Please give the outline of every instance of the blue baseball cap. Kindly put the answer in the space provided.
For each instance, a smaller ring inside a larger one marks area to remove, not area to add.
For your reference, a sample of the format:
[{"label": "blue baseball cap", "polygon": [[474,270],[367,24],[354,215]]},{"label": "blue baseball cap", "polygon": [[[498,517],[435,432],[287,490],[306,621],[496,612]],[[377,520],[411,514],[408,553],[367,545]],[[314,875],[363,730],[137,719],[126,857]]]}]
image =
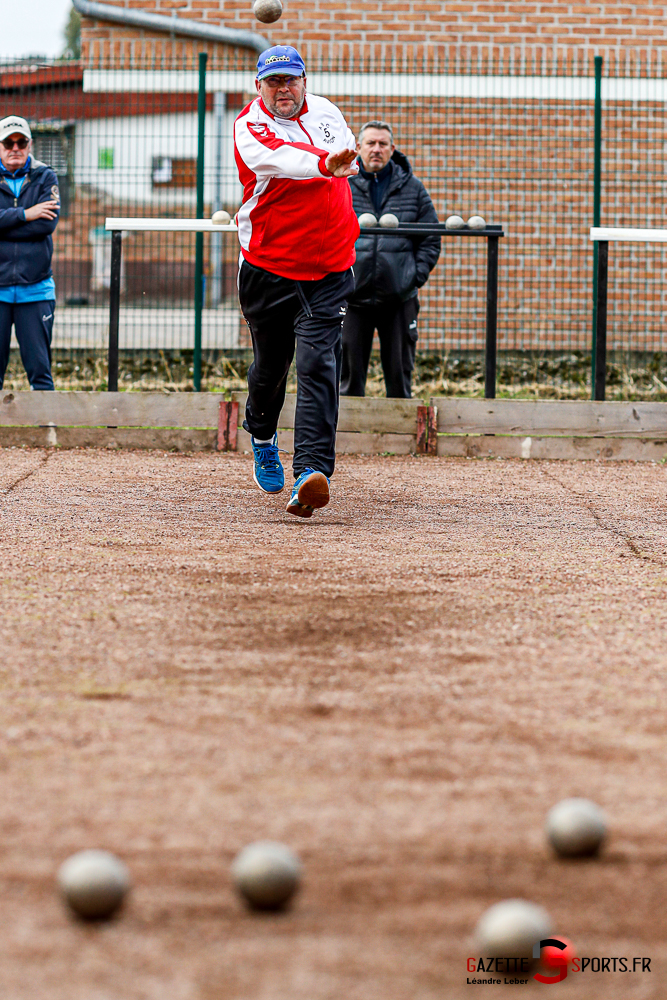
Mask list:
[{"label": "blue baseball cap", "polygon": [[279,45],[268,49],[260,54],[257,65],[257,79],[260,80],[270,75],[300,76],[305,73],[305,64],[300,54],[294,47]]}]

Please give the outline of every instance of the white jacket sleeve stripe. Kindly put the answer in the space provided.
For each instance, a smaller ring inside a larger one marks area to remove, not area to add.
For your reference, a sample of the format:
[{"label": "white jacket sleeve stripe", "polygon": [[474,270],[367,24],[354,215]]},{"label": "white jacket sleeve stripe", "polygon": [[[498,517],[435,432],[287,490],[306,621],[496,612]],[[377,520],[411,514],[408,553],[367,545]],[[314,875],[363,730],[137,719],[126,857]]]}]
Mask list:
[{"label": "white jacket sleeve stripe", "polygon": [[281,139],[265,124],[242,119],[237,121],[235,132],[236,144],[239,154],[249,169],[258,177],[282,177],[296,179],[306,179],[324,176],[319,162],[328,155],[326,150],[319,149],[306,143],[290,143]]}]

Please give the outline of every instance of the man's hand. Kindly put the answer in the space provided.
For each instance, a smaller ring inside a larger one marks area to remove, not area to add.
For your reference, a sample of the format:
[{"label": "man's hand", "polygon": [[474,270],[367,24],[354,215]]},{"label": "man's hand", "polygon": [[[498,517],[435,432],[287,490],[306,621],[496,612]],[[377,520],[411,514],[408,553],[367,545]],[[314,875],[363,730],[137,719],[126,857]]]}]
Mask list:
[{"label": "man's hand", "polygon": [[35,205],[24,210],[25,214],[25,219],[30,222],[40,219],[45,219],[52,220],[57,217],[57,211],[60,206],[58,202],[54,200],[50,200]]},{"label": "man's hand", "polygon": [[328,171],[335,177],[346,177],[356,175],[359,169],[358,165],[355,161],[357,156],[356,150],[352,149],[347,149],[337,152],[333,152],[328,155],[325,164]]}]

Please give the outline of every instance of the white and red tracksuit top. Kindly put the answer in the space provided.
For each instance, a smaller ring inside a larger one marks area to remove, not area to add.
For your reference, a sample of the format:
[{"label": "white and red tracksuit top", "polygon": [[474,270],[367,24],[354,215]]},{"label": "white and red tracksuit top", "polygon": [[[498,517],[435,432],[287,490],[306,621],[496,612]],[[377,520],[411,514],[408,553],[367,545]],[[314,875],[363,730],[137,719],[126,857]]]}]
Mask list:
[{"label": "white and red tracksuit top", "polygon": [[339,109],[325,98],[308,94],[300,114],[294,120],[272,116],[259,96],[240,113],[235,123],[235,155],[244,194],[236,219],[243,257],[250,263],[286,278],[297,280],[317,280],[332,272],[341,272],[351,267],[355,260],[355,243],[359,235],[359,226],[352,204],[351,190],[347,178],[336,178],[327,171],[325,162],[329,152],[356,147],[355,139]]}]

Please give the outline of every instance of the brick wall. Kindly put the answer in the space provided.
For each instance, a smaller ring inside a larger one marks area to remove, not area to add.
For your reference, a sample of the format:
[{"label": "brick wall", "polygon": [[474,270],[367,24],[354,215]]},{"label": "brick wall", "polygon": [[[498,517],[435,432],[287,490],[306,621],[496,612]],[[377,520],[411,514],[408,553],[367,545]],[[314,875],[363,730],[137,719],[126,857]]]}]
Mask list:
[{"label": "brick wall", "polygon": [[[347,48],[369,52],[384,51],[391,56],[428,47],[488,55],[499,49],[512,49],[518,54],[537,49],[562,58],[581,50],[620,55],[628,49],[645,51],[656,58],[667,46],[667,5],[649,0],[629,0],[625,2],[573,3],[560,0],[544,3],[531,0],[285,0],[282,20],[272,25],[260,25],[253,16],[251,0],[114,0],[116,6],[146,9],[159,14],[231,27],[259,31],[275,43],[296,43],[307,55],[326,47],[333,55],[344,55]],[[109,48],[112,42],[122,45],[137,37],[150,38],[150,32],[127,32],[118,26],[84,20],[84,52],[95,41]]]}]

